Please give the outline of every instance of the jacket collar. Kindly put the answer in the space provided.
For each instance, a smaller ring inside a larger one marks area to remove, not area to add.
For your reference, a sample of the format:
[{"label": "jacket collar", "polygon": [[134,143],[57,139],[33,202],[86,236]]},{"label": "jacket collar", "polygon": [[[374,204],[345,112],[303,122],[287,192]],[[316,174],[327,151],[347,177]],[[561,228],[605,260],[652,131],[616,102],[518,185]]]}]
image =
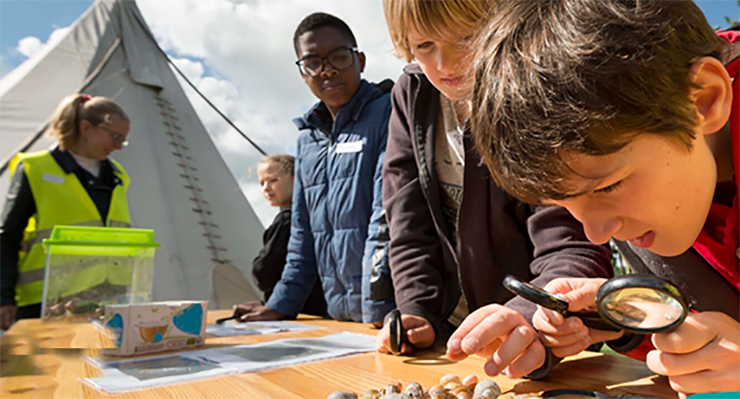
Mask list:
[{"label": "jacket collar", "polygon": [[[74,173],[76,171],[81,168],[70,153],[67,151],[63,151],[56,145],[50,152],[52,156],[58,164],[66,174]],[[110,168],[116,175],[120,175],[121,171],[108,159],[104,159],[106,160],[102,161],[101,170],[104,168]]]},{"label": "jacket collar", "polygon": [[423,72],[418,63],[414,62],[406,65],[403,70],[404,73],[410,75],[414,75],[423,74]]},{"label": "jacket collar", "polygon": [[359,87],[357,91],[350,101],[337,112],[336,119],[332,120],[329,110],[323,102],[319,102],[312,107],[306,114],[301,117],[294,119],[294,122],[299,129],[318,128],[327,132],[332,132],[332,126],[336,129],[340,129],[347,125],[350,121],[358,121],[365,106],[384,93],[374,85],[362,79]]}]

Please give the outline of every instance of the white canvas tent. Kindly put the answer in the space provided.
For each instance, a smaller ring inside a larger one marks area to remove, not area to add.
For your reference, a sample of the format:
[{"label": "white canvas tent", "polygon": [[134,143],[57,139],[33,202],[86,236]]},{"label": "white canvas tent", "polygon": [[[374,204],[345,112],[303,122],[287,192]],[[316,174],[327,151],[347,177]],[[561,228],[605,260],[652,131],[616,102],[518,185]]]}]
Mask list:
[{"label": "white canvas tent", "polygon": [[130,145],[112,155],[128,170],[132,182],[128,193],[133,227],[153,229],[160,245],[155,260],[153,296],[155,300],[184,299],[211,300],[211,308],[226,308],[239,301],[259,299],[251,276],[251,262],[261,246],[263,228],[188,100],[165,57],[158,48],[134,1],[98,0],[76,21],[62,40],[32,57],[0,80],[0,159],[2,163],[0,190],[4,199],[10,179],[7,163],[18,151],[34,151],[49,148],[53,143],[41,134],[58,102],[69,93],[82,92],[114,98],[131,117]]}]

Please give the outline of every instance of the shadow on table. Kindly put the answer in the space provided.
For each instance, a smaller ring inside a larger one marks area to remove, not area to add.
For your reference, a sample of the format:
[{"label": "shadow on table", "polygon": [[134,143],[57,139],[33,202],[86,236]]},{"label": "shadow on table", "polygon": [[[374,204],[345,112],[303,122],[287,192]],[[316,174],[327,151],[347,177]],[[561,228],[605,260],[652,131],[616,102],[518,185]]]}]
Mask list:
[{"label": "shadow on table", "polygon": [[[594,391],[615,398],[625,395],[633,395],[632,398],[641,397],[647,398],[664,397],[676,397],[664,395],[668,385],[667,378],[653,374],[642,362],[631,359],[635,364],[621,362],[617,365],[610,361],[609,355],[596,355],[596,356],[583,359],[566,360],[554,368],[545,379],[534,381],[526,381],[518,383],[512,389],[516,394],[527,393],[536,393],[542,391],[552,390],[554,384],[560,389],[576,389]],[[638,383],[634,383],[640,380],[645,380]],[[629,385],[622,384],[633,383]]]},{"label": "shadow on table", "polygon": [[411,355],[407,355],[408,359],[403,360],[403,363],[411,365],[429,366],[453,364],[454,363],[447,358],[444,350],[436,347],[427,350],[415,352]]}]

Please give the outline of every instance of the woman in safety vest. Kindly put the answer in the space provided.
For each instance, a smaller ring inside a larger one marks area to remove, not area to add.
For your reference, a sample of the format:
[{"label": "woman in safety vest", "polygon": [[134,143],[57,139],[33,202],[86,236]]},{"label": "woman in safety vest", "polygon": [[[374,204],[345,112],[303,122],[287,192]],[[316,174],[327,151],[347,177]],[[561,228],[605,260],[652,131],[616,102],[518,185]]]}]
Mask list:
[{"label": "woman in safety vest", "polygon": [[[32,153],[20,153],[11,162],[11,168],[14,172],[2,217],[0,232],[0,329],[8,329],[16,319],[40,317],[44,283],[45,261],[44,250],[41,244],[44,238],[48,238],[55,225],[70,225],[124,227],[131,226],[126,197],[129,178],[120,164],[109,158],[111,153],[127,145],[130,126],[129,118],[121,107],[109,98],[75,94],[62,99],[45,133],[59,142],[55,149]],[[90,287],[74,287],[82,290]]]}]

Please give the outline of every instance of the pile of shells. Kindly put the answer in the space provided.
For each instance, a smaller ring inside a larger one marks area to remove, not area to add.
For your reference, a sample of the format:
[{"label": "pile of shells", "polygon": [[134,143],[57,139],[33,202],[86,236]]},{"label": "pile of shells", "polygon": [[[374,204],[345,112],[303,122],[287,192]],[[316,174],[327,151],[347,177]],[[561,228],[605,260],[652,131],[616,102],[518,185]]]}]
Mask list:
[{"label": "pile of shells", "polygon": [[[404,388],[400,382],[389,385],[380,390],[370,389],[363,394],[362,399],[498,399],[518,399],[534,398],[538,396],[526,395],[517,395],[510,393],[502,395],[500,388],[495,381],[488,379],[478,382],[477,376],[470,375],[461,380],[457,375],[449,374],[442,377],[438,384],[425,391],[419,383],[414,382],[409,384]],[[357,394],[344,391],[334,391],[326,399],[359,399]]]}]

